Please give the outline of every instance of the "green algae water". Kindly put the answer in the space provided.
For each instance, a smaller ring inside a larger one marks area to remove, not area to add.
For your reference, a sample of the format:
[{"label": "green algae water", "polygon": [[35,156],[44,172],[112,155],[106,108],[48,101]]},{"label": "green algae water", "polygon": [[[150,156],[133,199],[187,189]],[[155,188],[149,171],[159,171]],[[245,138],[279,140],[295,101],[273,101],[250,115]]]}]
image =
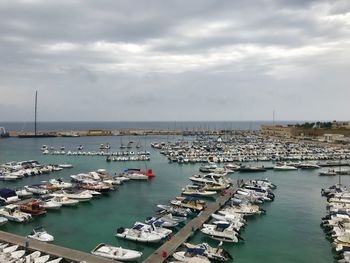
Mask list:
[{"label": "green algae water", "polygon": [[[57,211],[50,211],[42,217],[37,217],[29,223],[23,224],[8,222],[1,230],[24,236],[30,233],[34,225],[41,225],[56,238],[54,244],[88,252],[101,242],[141,251],[144,253],[142,260],[160,246],[138,243],[117,238],[114,236],[118,227],[130,227],[137,221],[142,221],[155,213],[157,204],[165,204],[172,198],[180,194],[182,187],[191,182],[187,178],[197,172],[200,165],[171,163],[156,150],[149,147],[151,141],[166,141],[166,137],[156,136],[123,138],[124,143],[128,140],[139,141],[143,146],[142,150],[149,150],[151,154],[151,161],[145,162],[106,162],[105,157],[95,156],[76,156],[42,155],[40,149],[43,144],[57,148],[65,146],[67,150],[75,150],[80,145],[84,145],[84,151],[97,151],[100,144],[109,143],[112,151],[119,151],[120,137],[108,137],[49,138],[33,139],[20,139],[14,138],[0,139],[0,163],[33,159],[43,164],[71,163],[75,167],[46,175],[40,175],[26,178],[13,182],[0,182],[0,187],[14,188],[41,182],[53,178],[63,178],[68,182],[72,174],[84,173],[99,169],[105,169],[111,173],[120,172],[127,168],[152,168],[157,176],[148,182],[128,182],[120,186],[118,190],[96,199],[80,204],[76,207],[64,207]],[[263,262],[275,263],[288,262],[334,262],[330,243],[325,239],[325,235],[319,225],[322,217],[326,214],[325,207],[325,199],[320,196],[320,189],[337,183],[338,178],[317,176],[318,171],[271,171],[259,173],[235,173],[229,176],[234,180],[240,179],[267,178],[279,187],[274,191],[276,197],[274,202],[264,204],[263,208],[267,211],[266,215],[257,216],[248,219],[248,224],[242,231],[242,236],[246,241],[238,244],[226,244],[222,245],[234,256],[234,262],[246,263]],[[207,238],[198,231],[190,241],[197,242],[207,242],[215,247],[219,242]],[[341,182],[348,184],[350,179],[344,175]]]}]

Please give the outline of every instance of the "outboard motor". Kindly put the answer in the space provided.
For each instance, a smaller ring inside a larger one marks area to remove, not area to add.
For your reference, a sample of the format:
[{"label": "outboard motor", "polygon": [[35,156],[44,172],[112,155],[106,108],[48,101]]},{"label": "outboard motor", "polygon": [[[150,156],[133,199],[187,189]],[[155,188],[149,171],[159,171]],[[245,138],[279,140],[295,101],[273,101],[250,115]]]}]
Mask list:
[{"label": "outboard motor", "polygon": [[117,233],[120,234],[124,232],[125,230],[125,228],[123,227],[121,227],[117,229]]}]

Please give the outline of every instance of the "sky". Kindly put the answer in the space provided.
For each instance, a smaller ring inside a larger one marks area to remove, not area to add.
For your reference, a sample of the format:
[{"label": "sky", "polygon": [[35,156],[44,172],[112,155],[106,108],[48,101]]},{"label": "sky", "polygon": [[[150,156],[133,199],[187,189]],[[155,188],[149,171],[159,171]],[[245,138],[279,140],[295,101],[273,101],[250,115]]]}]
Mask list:
[{"label": "sky", "polygon": [[274,112],[276,120],[350,120],[350,1],[324,0],[219,0],[146,0],[0,0],[0,121],[29,121],[34,119],[34,94],[38,90],[38,121],[214,121],[271,120]]}]

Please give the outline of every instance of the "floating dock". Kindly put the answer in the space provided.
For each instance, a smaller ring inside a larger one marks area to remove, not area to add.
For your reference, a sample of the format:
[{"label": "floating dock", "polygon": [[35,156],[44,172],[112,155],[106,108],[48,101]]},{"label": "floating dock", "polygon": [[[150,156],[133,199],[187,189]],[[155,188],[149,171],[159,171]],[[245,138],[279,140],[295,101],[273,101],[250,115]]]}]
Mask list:
[{"label": "floating dock", "polygon": [[98,257],[84,252],[71,249],[55,245],[33,240],[6,232],[0,231],[0,239],[1,241],[25,247],[27,241],[28,243],[27,249],[30,251],[40,251],[45,254],[51,255],[53,257],[62,258],[69,262],[75,262],[98,263],[118,263],[118,261],[106,259],[107,258]]},{"label": "floating dock", "polygon": [[188,223],[168,241],[159,248],[150,256],[145,260],[144,259],[143,263],[159,263],[163,262],[176,251],[178,247],[182,245],[185,241],[206,222],[210,219],[210,216],[222,207],[233,195],[236,191],[238,187],[232,187],[227,190],[225,195],[220,196],[216,201],[216,202],[211,204],[203,211],[196,217]]}]

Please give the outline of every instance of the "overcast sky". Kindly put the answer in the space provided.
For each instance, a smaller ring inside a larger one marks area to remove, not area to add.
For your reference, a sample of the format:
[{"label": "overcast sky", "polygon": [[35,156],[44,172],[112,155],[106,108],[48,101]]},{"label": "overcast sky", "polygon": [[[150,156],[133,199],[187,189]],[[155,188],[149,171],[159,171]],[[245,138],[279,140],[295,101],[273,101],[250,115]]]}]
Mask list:
[{"label": "overcast sky", "polygon": [[109,0],[0,0],[0,121],[27,121],[33,119],[35,89],[39,92],[38,117],[39,121],[87,121],[91,120],[132,121],[162,120],[167,121],[196,120],[271,120],[274,108],[278,120],[350,120],[350,1],[344,0],[317,1],[299,0],[229,0],[225,1],[205,0]]}]

